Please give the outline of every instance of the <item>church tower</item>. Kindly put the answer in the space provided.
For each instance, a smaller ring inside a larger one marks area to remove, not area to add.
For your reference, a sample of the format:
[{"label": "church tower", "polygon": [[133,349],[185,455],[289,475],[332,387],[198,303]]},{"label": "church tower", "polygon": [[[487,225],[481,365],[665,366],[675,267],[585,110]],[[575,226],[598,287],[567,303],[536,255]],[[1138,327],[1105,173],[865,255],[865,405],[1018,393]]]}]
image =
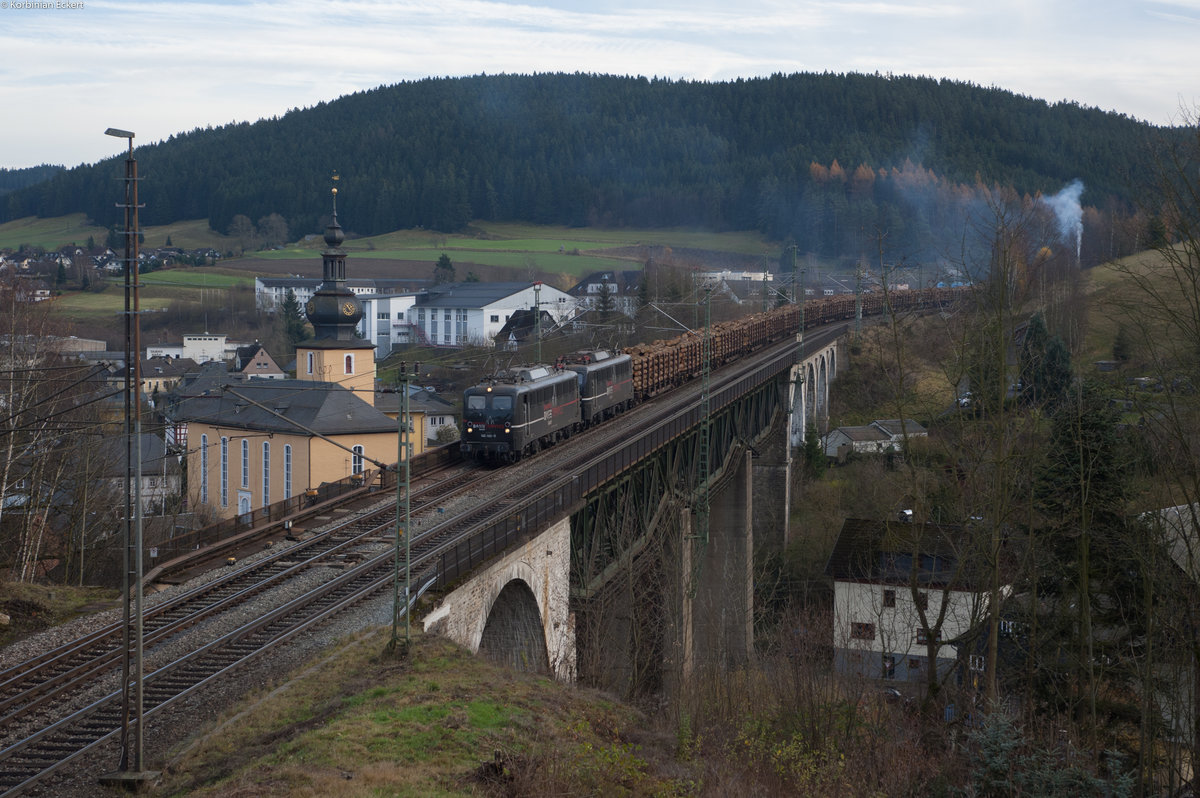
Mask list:
[{"label": "church tower", "polygon": [[363,315],[363,308],[357,296],[346,287],[346,251],[340,247],[345,237],[337,219],[336,201],[338,189],[335,184],[332,190],[333,213],[331,223],[325,228],[324,239],[326,246],[322,253],[323,265],[323,283],[306,304],[306,313],[315,330],[315,339],[300,343],[296,349],[297,379],[331,382],[351,390],[364,401],[373,404],[376,374],[373,344],[356,336],[357,326]]}]

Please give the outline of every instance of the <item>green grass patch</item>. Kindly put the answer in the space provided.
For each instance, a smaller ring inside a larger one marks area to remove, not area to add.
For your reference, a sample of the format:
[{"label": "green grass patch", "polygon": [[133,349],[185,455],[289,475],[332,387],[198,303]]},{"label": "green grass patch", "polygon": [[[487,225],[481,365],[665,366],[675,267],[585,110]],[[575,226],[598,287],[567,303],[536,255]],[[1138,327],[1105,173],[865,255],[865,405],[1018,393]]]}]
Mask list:
[{"label": "green grass patch", "polygon": [[634,710],[603,699],[603,709],[595,709],[591,692],[536,676],[509,672],[475,658],[444,639],[416,634],[409,657],[400,661],[382,653],[389,634],[384,630],[337,647],[322,663],[290,675],[281,674],[281,688],[248,703],[166,762],[162,795],[368,796],[458,796],[495,794],[477,776],[501,752],[527,779],[510,794],[531,794],[522,788],[550,774],[555,794],[612,794],[667,795],[677,770],[673,750],[656,751],[658,762],[672,762],[669,776],[656,776],[639,746],[614,740],[614,729],[636,726],[642,717]]},{"label": "green grass patch", "polygon": [[90,235],[97,245],[103,245],[109,232],[104,228],[91,223],[82,212],[54,218],[25,217],[0,225],[0,248],[16,249],[23,245],[53,250],[68,244],[85,245]]},{"label": "green grass patch", "polygon": [[211,229],[206,219],[185,220],[163,225],[151,225],[143,228],[144,247],[158,247],[167,246],[167,238],[171,240],[171,246],[189,250],[213,247],[222,253],[236,246],[236,241]]},{"label": "green grass patch", "polygon": [[253,287],[256,276],[243,272],[210,267],[186,267],[165,269],[139,275],[139,283],[148,288],[162,287],[167,288],[207,289],[220,288]]}]

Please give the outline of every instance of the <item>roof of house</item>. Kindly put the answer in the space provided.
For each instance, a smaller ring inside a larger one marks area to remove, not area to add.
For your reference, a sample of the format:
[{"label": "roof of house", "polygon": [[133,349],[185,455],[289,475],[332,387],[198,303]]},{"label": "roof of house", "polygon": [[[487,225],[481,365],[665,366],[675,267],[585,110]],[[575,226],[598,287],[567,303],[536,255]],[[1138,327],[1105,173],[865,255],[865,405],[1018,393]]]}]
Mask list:
[{"label": "roof of house", "polygon": [[909,585],[914,576],[919,584],[927,586],[954,586],[963,589],[972,589],[972,582],[977,582],[978,573],[970,573],[962,566],[968,558],[965,550],[970,541],[971,528],[958,525],[853,519],[845,519],[824,573],[835,580],[844,581]]},{"label": "roof of house", "polygon": [[352,392],[337,384],[293,379],[275,380],[251,380],[240,382],[200,379],[190,384],[172,412],[174,419],[225,427],[303,435],[308,434],[335,435],[359,433],[394,432],[396,422]]},{"label": "roof of house", "polygon": [[909,436],[919,436],[928,434],[927,429],[913,419],[888,419],[884,420],[874,420],[873,425],[878,427],[892,437],[898,437],[905,433]]},{"label": "roof of house", "polygon": [[[409,403],[411,412],[431,414],[452,414],[457,412],[455,405],[434,392],[423,389],[416,386],[410,386]],[[384,412],[398,413],[399,409],[401,394],[394,389],[383,391],[375,391],[375,407]]]},{"label": "roof of house", "polygon": [[[178,456],[168,454],[164,440],[156,434],[144,433],[140,436],[141,475],[146,476],[155,476],[163,474],[174,475],[180,471]],[[102,439],[98,446],[99,457],[97,462],[101,464],[101,474],[106,477],[125,477],[127,473],[126,459],[127,455],[126,438],[122,436]]]},{"label": "roof of house", "polygon": [[876,441],[880,442],[890,440],[890,436],[880,429],[873,425],[867,425],[863,426],[847,426],[837,427],[833,432],[840,433],[852,441],[859,442],[869,442]]},{"label": "roof of house", "polygon": [[642,274],[641,270],[609,270],[594,272],[583,278],[567,292],[573,296],[578,297],[594,296],[588,292],[588,285],[603,283],[615,283],[618,287],[615,295],[629,295],[636,294]]},{"label": "roof of house", "polygon": [[[480,308],[501,301],[533,286],[533,282],[456,282],[439,285],[417,295],[416,307]],[[543,290],[559,291],[551,286],[543,285]]]}]

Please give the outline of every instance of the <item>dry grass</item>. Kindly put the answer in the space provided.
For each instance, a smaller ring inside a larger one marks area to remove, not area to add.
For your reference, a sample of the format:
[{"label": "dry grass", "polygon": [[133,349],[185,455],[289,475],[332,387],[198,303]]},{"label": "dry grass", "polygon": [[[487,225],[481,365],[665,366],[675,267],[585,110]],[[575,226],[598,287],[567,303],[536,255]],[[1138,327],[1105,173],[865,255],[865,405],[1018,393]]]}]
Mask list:
[{"label": "dry grass", "polygon": [[[238,796],[503,795],[672,794],[671,776],[657,774],[652,763],[670,760],[672,747],[654,751],[625,736],[644,722],[638,712],[599,695],[561,685],[545,678],[502,670],[475,658],[442,638],[417,637],[411,659],[400,661],[381,654],[387,638],[382,632],[363,636],[285,682],[280,688],[256,699],[182,750],[166,767],[165,794]],[[640,743],[656,742],[642,735]]]},{"label": "dry grass", "polygon": [[29,635],[71,620],[84,612],[116,606],[118,599],[118,591],[91,587],[82,588],[62,585],[47,585],[0,581],[0,612],[10,616],[9,624],[0,626],[0,646],[6,645]]}]

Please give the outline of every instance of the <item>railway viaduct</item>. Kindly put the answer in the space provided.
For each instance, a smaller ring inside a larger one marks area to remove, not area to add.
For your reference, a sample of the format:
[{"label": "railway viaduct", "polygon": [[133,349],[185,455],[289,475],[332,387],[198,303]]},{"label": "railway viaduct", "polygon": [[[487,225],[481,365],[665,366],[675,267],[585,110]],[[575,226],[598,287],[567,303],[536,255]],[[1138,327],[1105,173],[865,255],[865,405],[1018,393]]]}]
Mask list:
[{"label": "railway viaduct", "polygon": [[753,656],[754,554],[781,548],[787,543],[791,450],[803,443],[806,425],[827,420],[830,384],[844,359],[845,327],[810,333],[800,363],[795,345],[779,347],[751,367],[726,367],[712,376],[707,406],[697,386],[669,417],[629,433],[620,444],[579,472],[554,479],[496,526],[443,554],[438,574],[448,591],[422,621],[426,630],[446,635],[475,652],[517,668],[548,671],[564,681],[579,678],[625,692],[657,688],[674,679],[688,680],[701,666],[735,667]]}]

